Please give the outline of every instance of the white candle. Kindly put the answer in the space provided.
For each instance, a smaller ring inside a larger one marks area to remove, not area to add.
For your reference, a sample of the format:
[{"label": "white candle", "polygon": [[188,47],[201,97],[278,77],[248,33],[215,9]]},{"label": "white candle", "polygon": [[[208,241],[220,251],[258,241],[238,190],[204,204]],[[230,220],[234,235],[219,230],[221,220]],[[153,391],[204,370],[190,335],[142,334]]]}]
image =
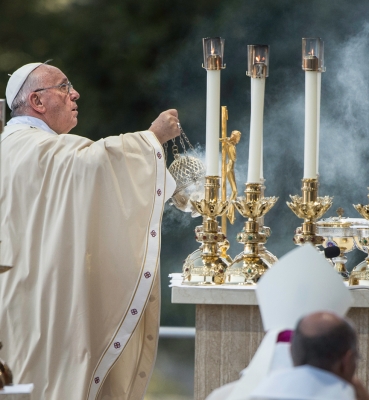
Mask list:
[{"label": "white candle", "polygon": [[317,178],[317,127],[318,121],[317,104],[318,72],[314,71],[305,71],[305,137],[304,160],[304,178]]},{"label": "white candle", "polygon": [[321,95],[321,79],[322,73],[318,71],[317,76],[317,140],[316,161],[316,172],[318,176],[319,174],[319,156],[320,136],[320,115]]},{"label": "white candle", "polygon": [[261,151],[260,168],[260,181],[262,184],[264,180],[263,165],[263,136],[262,134],[261,143]]},{"label": "white candle", "polygon": [[219,158],[220,112],[220,70],[207,70],[207,86],[206,109],[206,176],[219,176]]},{"label": "white candle", "polygon": [[247,183],[260,183],[261,173],[261,163],[263,128],[264,97],[265,93],[265,78],[251,78],[251,108],[250,131],[249,156],[248,169],[248,174]]}]

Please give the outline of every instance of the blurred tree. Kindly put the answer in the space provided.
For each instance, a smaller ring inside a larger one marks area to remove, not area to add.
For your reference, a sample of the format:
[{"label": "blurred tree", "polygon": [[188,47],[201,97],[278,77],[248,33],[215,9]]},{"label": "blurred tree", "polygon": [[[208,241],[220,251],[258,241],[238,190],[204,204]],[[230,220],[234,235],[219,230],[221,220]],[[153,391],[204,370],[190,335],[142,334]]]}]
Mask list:
[{"label": "blurred tree", "polygon": [[[25,63],[52,60],[51,64],[65,72],[81,95],[79,106],[79,123],[74,133],[96,140],[102,137],[119,133],[146,129],[164,106],[176,107],[163,101],[170,90],[157,76],[158,70],[179,52],[189,33],[204,20],[222,13],[222,0],[179,0],[174,3],[168,0],[151,0],[143,3],[132,0],[87,0],[83,1],[65,0],[0,0],[2,22],[0,26],[0,92],[4,93],[9,74]],[[170,291],[166,289],[163,294],[163,317],[165,325],[194,325],[194,308],[178,305],[170,307]],[[174,264],[178,268],[178,261],[169,256],[172,240],[163,238],[168,244],[162,277],[163,286],[167,287],[167,273]],[[199,37],[199,56],[201,50]]]},{"label": "blurred tree", "polygon": [[52,64],[63,70],[81,94],[79,124],[74,132],[94,139],[117,133],[145,129],[161,110],[156,105],[161,97],[165,96],[166,88],[159,85],[155,75],[157,68],[168,60],[178,49],[192,27],[197,24],[204,14],[209,18],[215,11],[220,12],[221,0],[199,0],[183,1],[155,0],[147,2],[112,0],[108,2],[101,0],[80,1],[62,0],[15,0],[11,1],[1,0],[2,22],[0,29],[0,91],[4,92],[8,74],[26,62],[44,61],[49,58],[53,59]]}]

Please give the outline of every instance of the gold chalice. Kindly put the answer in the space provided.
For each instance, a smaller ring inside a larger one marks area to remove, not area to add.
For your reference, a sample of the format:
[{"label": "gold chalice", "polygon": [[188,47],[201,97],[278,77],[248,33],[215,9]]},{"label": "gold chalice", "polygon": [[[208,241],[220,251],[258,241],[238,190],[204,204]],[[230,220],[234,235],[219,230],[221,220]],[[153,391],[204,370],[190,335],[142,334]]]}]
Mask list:
[{"label": "gold chalice", "polygon": [[324,238],[322,245],[324,247],[338,246],[340,250],[339,256],[332,258],[335,270],[340,274],[345,281],[348,281],[350,275],[346,268],[347,258],[345,254],[350,252],[356,248],[354,238],[354,234],[353,223],[350,219],[343,217],[344,210],[341,207],[336,210],[338,217],[332,217],[321,220],[317,222],[317,234]]}]

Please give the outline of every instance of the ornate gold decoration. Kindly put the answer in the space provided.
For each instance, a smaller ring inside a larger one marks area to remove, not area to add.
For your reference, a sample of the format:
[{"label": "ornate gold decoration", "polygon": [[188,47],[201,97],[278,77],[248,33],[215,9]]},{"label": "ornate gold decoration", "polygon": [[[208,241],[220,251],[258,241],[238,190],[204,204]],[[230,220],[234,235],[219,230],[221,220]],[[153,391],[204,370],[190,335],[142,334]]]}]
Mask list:
[{"label": "ornate gold decoration", "polygon": [[[227,152],[224,143],[222,143],[222,161],[221,190],[221,200],[226,202],[227,198]],[[227,140],[227,129],[228,111],[226,106],[221,106],[221,128],[222,136],[221,140]],[[229,242],[230,241],[226,240],[220,244],[219,248],[220,254],[220,258],[225,261],[228,266],[232,262],[232,258],[227,253],[230,246]],[[228,209],[228,213],[221,216],[221,225],[222,231],[225,236],[227,235],[227,215],[234,223],[234,208],[231,202],[228,207],[233,207],[233,218]],[[237,195],[237,187],[236,192],[234,199]]]},{"label": "ornate gold decoration", "polygon": [[[358,204],[356,205],[353,204],[353,207],[359,212],[361,216],[367,220],[369,220],[369,204],[367,205]],[[367,196],[369,199],[369,194]],[[369,187],[368,188],[369,190]]]},{"label": "ornate gold decoration", "polygon": [[311,220],[314,219],[318,219],[331,207],[332,203],[332,198],[328,196],[318,198],[316,202],[305,203],[302,197],[295,195],[296,196],[291,195],[290,197],[293,203],[287,203],[290,208],[299,218]]},{"label": "ornate gold decoration", "polygon": [[[227,180],[226,176],[227,172],[227,154],[225,148],[222,143],[222,150],[221,154],[222,158],[221,166],[222,164],[221,175],[221,198],[224,202],[227,198]],[[221,133],[222,139],[227,139],[227,131],[228,111],[226,106],[221,106]],[[227,217],[224,213],[221,217],[221,224],[223,233],[227,236]]]},{"label": "ornate gold decoration", "polygon": [[324,197],[318,197],[318,188],[319,184],[318,179],[309,178],[307,179],[302,179],[302,196],[294,195],[290,195],[292,202],[287,202],[288,207],[294,212],[297,217],[304,219],[302,226],[297,228],[293,240],[298,245],[302,245],[308,242],[312,243],[314,245],[322,245],[324,238],[316,234],[316,220],[322,217],[327,210],[331,207],[333,201],[333,197],[326,196]]},{"label": "ornate gold decoration", "polygon": [[[269,251],[268,251],[263,243],[259,243],[258,248],[258,253],[261,258],[261,259],[265,261],[267,265],[271,266],[276,262],[278,261],[278,258]],[[261,217],[257,219],[261,230],[265,232],[265,233],[268,239],[271,234],[271,230],[268,226],[264,226],[264,216]],[[265,184],[265,179],[262,179],[261,182],[262,183],[261,190],[261,195],[262,199],[264,197],[265,189],[266,189]]]},{"label": "ornate gold decoration", "polygon": [[216,217],[225,213],[228,207],[228,201],[210,200],[203,199],[199,201],[191,201],[192,204],[198,213],[204,216],[205,214],[209,219],[214,219],[214,217]]},{"label": "ornate gold decoration", "polygon": [[334,269],[340,274],[345,281],[348,281],[350,275],[346,268],[347,258],[345,254],[355,249],[354,230],[352,227],[352,223],[343,217],[344,211],[341,207],[336,210],[338,217],[333,217],[321,220],[317,222],[317,233],[324,238],[323,247],[337,246],[340,250],[340,254],[332,259],[334,265]]},{"label": "ornate gold decoration", "polygon": [[[259,279],[270,266],[259,254],[259,246],[265,244],[270,233],[270,229],[260,228],[258,218],[263,217],[274,205],[278,199],[277,197],[262,197],[262,185],[254,183],[246,183],[245,197],[239,198],[233,202],[237,209],[244,218],[248,218],[241,233],[237,234],[237,241],[244,244],[244,251],[236,257],[226,272],[226,284],[242,284],[251,285],[256,284]],[[271,259],[275,256],[269,258]]]},{"label": "ornate gold decoration", "polygon": [[219,176],[207,176],[205,179],[205,198],[198,201],[190,201],[197,212],[203,216],[203,224],[195,228],[196,240],[202,244],[200,245],[202,265],[199,265],[199,250],[192,253],[186,260],[183,267],[183,282],[189,284],[198,284],[202,285],[221,284],[224,282],[224,276],[227,266],[227,262],[219,256],[219,243],[224,243],[226,237],[221,231],[218,226],[217,217],[225,213],[228,207],[228,201],[223,201],[218,199],[219,193]]},{"label": "ornate gold decoration", "polygon": [[224,148],[229,161],[226,164],[226,176],[229,182],[232,191],[229,199],[230,203],[227,213],[227,216],[231,224],[234,224],[235,220],[235,207],[232,202],[237,198],[237,188],[235,176],[236,150],[236,146],[239,142],[241,137],[241,132],[236,130],[231,133],[230,137],[220,139],[222,143],[222,149]]},{"label": "ornate gold decoration", "polygon": [[232,262],[233,261],[231,257],[227,253],[230,247],[230,244],[228,240],[226,238],[223,242],[219,243],[220,258],[229,266]]}]

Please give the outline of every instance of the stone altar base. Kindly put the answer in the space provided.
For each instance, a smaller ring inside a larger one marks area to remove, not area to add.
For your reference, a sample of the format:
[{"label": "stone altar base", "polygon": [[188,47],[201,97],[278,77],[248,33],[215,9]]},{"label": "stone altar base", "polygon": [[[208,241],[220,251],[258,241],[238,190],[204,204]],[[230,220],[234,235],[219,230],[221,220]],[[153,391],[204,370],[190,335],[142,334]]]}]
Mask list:
[{"label": "stone altar base", "polygon": [[[240,371],[247,366],[255,353],[264,335],[263,328],[254,290],[217,288],[204,288],[184,286],[172,288],[172,303],[179,303],[196,304],[195,372],[194,400],[203,400],[216,388],[230,382],[238,379]],[[352,319],[357,329],[360,358],[358,362],[357,376],[369,390],[369,371],[368,367],[369,355],[369,289],[356,289],[351,291],[355,302],[347,316]]]}]

